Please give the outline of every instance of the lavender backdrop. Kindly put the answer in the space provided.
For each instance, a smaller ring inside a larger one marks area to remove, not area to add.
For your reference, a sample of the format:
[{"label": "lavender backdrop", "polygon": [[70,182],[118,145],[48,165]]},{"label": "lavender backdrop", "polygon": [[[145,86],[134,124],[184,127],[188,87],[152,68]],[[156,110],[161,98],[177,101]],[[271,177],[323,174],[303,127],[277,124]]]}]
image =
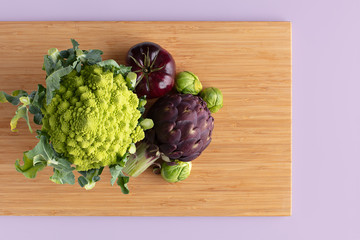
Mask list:
[{"label": "lavender backdrop", "polygon": [[288,240],[319,239],[360,240],[360,224],[358,216],[360,212],[360,148],[359,144],[360,128],[360,73],[360,0],[250,0],[246,1],[226,0],[217,1],[195,0],[170,1],[164,0],[148,0],[126,1],[107,0],[47,1],[43,0],[23,1],[14,0],[10,1],[1,0],[0,11],[0,21],[69,20],[208,20],[235,21],[292,21],[293,31],[293,217],[154,217],[150,218],[140,217],[0,217],[0,239],[98,239],[122,238],[127,239],[261,239]]}]

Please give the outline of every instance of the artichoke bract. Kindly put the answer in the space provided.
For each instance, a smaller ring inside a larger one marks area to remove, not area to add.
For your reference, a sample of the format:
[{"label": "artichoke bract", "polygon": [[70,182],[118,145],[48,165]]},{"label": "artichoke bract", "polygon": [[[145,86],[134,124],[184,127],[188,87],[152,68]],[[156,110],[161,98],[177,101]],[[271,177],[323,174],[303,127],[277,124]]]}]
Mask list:
[{"label": "artichoke bract", "polygon": [[146,139],[151,143],[156,144],[159,148],[161,153],[171,160],[179,160],[184,162],[191,161],[198,157],[206,148],[211,143],[211,136],[214,126],[214,119],[211,114],[205,103],[200,97],[189,94],[169,94],[159,99],[149,110],[148,117],[152,119],[154,123],[154,128],[150,130],[146,133]]},{"label": "artichoke bract", "polygon": [[202,85],[199,79],[196,75],[191,72],[187,71],[186,71],[179,73],[176,77],[175,85],[178,92],[182,93],[187,94],[197,95],[202,89]]}]

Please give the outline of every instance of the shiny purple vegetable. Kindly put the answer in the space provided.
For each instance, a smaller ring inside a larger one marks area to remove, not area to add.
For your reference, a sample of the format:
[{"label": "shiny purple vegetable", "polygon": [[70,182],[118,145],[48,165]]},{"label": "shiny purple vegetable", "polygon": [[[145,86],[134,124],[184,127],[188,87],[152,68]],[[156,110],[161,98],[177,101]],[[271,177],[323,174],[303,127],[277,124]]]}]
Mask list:
[{"label": "shiny purple vegetable", "polygon": [[200,97],[189,94],[169,94],[157,100],[150,109],[148,115],[154,122],[154,128],[153,128],[147,132],[147,141],[156,145],[159,146],[160,152],[171,160],[191,161],[198,157],[206,148],[211,143],[211,136],[214,126],[214,120],[205,102]]},{"label": "shiny purple vegetable", "polygon": [[147,99],[160,97],[166,94],[173,88],[176,71],[175,62],[170,53],[157,44],[150,42],[144,42],[135,45],[128,50],[126,61],[127,61],[127,65],[132,66],[132,71],[137,73],[137,79],[135,91],[139,97],[146,95]]}]

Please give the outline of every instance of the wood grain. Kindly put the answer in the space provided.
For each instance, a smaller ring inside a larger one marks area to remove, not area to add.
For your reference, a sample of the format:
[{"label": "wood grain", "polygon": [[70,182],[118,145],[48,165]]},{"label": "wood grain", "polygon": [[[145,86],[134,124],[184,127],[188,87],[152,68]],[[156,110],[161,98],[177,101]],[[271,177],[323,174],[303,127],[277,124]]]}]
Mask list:
[{"label": "wood grain", "polygon": [[215,126],[212,143],[200,157],[194,161],[192,175],[185,181],[174,184],[167,183],[149,170],[137,178],[131,179],[129,184],[131,193],[123,196],[118,187],[110,187],[110,175],[108,171],[103,172],[102,179],[92,191],[85,191],[77,185],[58,185],[48,181],[52,169],[46,169],[39,173],[36,179],[27,179],[14,170],[14,161],[22,157],[22,152],[33,148],[36,144],[35,134],[29,133],[24,122],[19,123],[19,133],[11,133],[9,123],[16,108],[9,104],[0,104],[0,215],[83,215],[146,216],[272,216],[277,215],[286,216],[291,214],[291,23],[287,22],[1,22],[0,27],[0,89],[9,92],[16,89],[35,90],[38,83],[44,83],[45,73],[41,70],[43,58],[49,48],[68,49],[71,45],[69,39],[74,38],[79,41],[82,49],[98,48],[104,51],[104,59],[112,58],[123,64],[127,50],[134,44],[144,41],[152,41],[158,43],[172,53],[177,63],[177,72],[188,70],[197,74],[205,87],[213,86],[221,89],[224,95],[224,106],[218,113],[214,114]]}]

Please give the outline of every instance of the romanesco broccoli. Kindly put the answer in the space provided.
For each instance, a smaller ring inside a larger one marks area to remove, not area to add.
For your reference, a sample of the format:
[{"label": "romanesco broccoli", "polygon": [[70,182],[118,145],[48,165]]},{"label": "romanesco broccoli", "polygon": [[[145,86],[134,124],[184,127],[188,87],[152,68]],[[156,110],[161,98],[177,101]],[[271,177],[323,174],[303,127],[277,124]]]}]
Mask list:
[{"label": "romanesco broccoli", "polygon": [[135,94],[127,88],[125,78],[120,74],[114,76],[113,71],[104,71],[102,67],[95,65],[87,65],[79,73],[75,70],[62,78],[60,88],[56,92],[54,97],[49,105],[44,104],[42,111],[44,115],[42,130],[48,133],[53,146],[56,152],[63,154],[70,161],[76,165],[76,170],[81,171],[85,171],[110,165],[116,163],[117,156],[123,156],[131,144],[139,141],[144,138],[144,130],[137,124],[141,114],[137,108],[139,104],[139,100]]}]

